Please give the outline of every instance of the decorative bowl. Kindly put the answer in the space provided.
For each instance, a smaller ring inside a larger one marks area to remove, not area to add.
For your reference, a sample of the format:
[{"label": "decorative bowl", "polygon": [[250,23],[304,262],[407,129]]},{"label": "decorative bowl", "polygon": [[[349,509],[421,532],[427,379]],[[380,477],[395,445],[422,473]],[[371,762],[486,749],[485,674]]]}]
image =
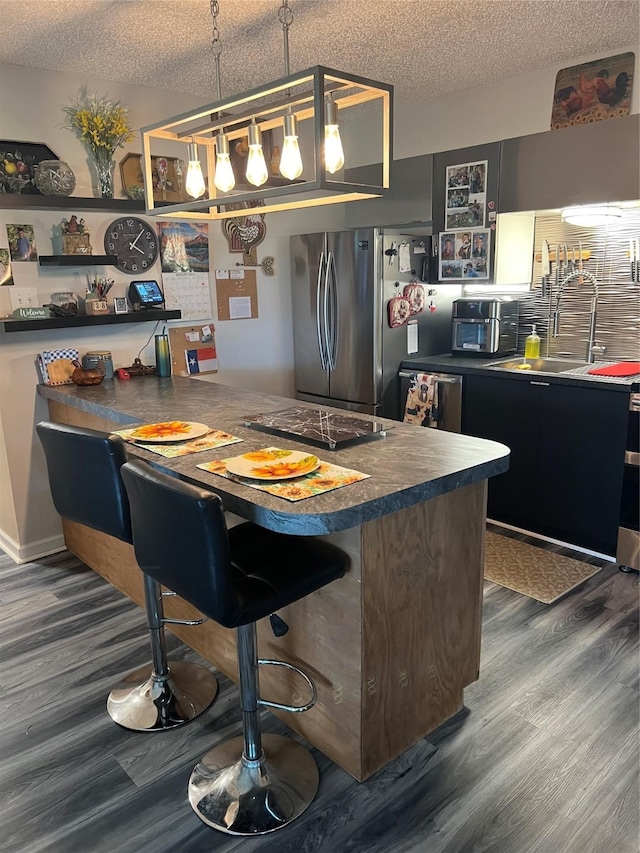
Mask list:
[{"label": "decorative bowl", "polygon": [[71,375],[71,379],[73,383],[79,386],[99,385],[105,378],[103,371],[98,368],[83,368],[78,361],[73,361],[72,364],[74,365],[75,369]]},{"label": "decorative bowl", "polygon": [[76,179],[73,172],[66,162],[58,160],[42,160],[35,168],[34,183],[43,195],[52,196],[69,196],[75,188],[76,184]]}]

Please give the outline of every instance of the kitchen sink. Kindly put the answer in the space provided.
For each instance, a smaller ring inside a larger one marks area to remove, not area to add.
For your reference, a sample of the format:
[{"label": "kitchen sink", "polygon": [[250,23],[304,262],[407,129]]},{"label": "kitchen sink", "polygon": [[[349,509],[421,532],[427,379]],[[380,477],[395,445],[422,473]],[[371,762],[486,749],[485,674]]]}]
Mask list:
[{"label": "kitchen sink", "polygon": [[586,362],[557,358],[540,358],[527,360],[526,363],[531,367],[522,369],[522,365],[526,362],[523,357],[510,359],[490,365],[491,369],[512,370],[516,370],[525,372],[562,373],[577,370],[581,368],[589,369],[595,366],[594,364],[587,364]]}]

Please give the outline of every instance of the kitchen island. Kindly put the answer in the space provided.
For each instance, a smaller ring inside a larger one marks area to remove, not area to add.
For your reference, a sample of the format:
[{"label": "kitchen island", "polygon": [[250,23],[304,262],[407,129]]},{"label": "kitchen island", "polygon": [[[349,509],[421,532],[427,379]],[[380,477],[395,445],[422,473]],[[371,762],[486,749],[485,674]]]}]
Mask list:
[{"label": "kitchen island", "polygon": [[[148,377],[87,387],[39,385],[38,392],[47,399],[51,420],[111,431],[135,424],[177,419],[200,422],[243,439],[241,443],[168,460],[137,445],[128,445],[129,453],[222,496],[226,512],[274,530],[297,535],[326,536],[350,555],[351,564],[346,576],[280,611],[291,630],[283,637],[275,638],[266,619],[258,625],[260,656],[284,659],[306,670],[318,685],[318,703],[308,714],[282,714],[284,721],[361,782],[462,708],[464,688],[478,678],[479,668],[487,478],[508,469],[508,448],[498,443],[387,421],[385,436],[333,451],[248,429],[245,418],[297,406],[314,406],[279,397],[190,379]],[[295,503],[195,467],[199,464],[274,445],[313,452],[323,460],[370,475],[367,479]],[[143,605],[142,576],[129,545],[75,523],[63,522],[67,548],[133,600]],[[171,631],[236,682],[235,633],[209,621],[198,627],[171,626]],[[300,701],[302,686],[269,667],[260,672],[262,695],[277,701]],[[198,613],[180,599],[167,599],[167,616],[197,619]],[[364,422],[375,420],[365,415],[353,415]]]}]

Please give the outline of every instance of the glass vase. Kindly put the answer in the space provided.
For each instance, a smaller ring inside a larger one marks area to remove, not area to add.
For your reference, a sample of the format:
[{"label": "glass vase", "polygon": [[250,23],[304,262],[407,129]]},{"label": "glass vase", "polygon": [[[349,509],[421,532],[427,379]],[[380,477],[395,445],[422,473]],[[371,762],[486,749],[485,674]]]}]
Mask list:
[{"label": "glass vase", "polygon": [[95,156],[94,158],[98,179],[98,185],[101,197],[106,198],[114,198],[114,171],[115,163],[111,156],[107,155],[105,156]]}]

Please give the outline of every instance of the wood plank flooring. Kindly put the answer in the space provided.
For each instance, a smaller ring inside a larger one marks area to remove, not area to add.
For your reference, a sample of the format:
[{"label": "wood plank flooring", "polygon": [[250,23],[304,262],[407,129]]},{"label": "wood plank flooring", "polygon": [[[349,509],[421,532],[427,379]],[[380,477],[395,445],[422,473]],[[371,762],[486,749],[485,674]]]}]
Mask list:
[{"label": "wood plank flooring", "polygon": [[[485,589],[481,678],[465,692],[465,710],[361,785],[315,750],[322,779],[317,799],[299,820],[281,832],[252,839],[228,836],[204,826],[190,809],[186,794],[189,775],[198,758],[219,740],[241,733],[236,687],[220,675],[220,696],[205,715],[182,729],[155,736],[129,732],[112,723],[105,710],[106,695],[121,675],[149,660],[143,612],[67,552],[19,566],[0,554],[0,849],[11,853],[359,853],[638,853],[638,741],[639,719],[638,637],[638,574],[623,574],[610,565],[551,607],[487,582]],[[197,661],[197,656],[169,634],[170,658]],[[265,712],[265,731],[289,732],[283,724]]]}]

